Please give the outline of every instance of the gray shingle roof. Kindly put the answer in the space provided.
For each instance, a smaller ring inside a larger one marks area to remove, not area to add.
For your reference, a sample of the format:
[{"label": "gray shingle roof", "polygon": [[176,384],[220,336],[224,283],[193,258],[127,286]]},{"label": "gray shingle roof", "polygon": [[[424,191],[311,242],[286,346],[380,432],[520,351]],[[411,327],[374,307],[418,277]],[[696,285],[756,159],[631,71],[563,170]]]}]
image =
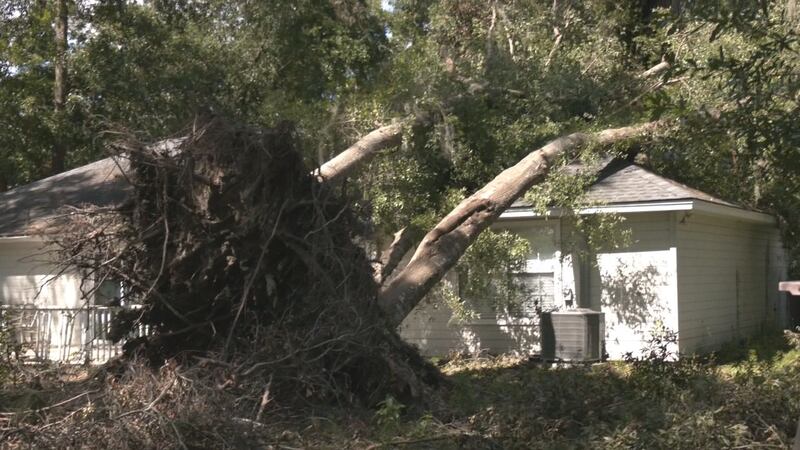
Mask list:
[{"label": "gray shingle roof", "polygon": [[738,207],[737,205],[725,201],[703,192],[654,173],[643,167],[627,161],[612,161],[602,170],[598,179],[587,191],[587,200],[591,202],[610,203],[623,203],[697,199],[728,206]]},{"label": "gray shingle roof", "polygon": [[[79,207],[83,205],[114,206],[124,201],[130,186],[119,167],[126,165],[127,160],[107,158],[0,194],[0,237],[22,236],[45,232],[52,223],[52,219],[62,213],[65,206]],[[598,179],[587,191],[587,201],[605,204],[616,204],[693,199],[698,199],[726,206],[738,206],[656,174],[629,161],[612,160],[604,163]],[[531,206],[521,200],[514,203],[513,207]],[[567,167],[568,171],[581,170],[575,167]],[[176,145],[171,144],[167,146],[171,149]]]},{"label": "gray shingle roof", "polygon": [[[23,236],[56,231],[55,227],[59,225],[56,219],[70,207],[78,207],[89,205],[100,207],[114,207],[125,201],[131,187],[124,173],[129,168],[129,160],[124,157],[115,157],[100,160],[5,192],[0,193],[0,237]],[[180,151],[185,138],[173,138],[159,141],[148,145],[149,148],[164,155],[173,155]]]},{"label": "gray shingle roof", "polygon": [[[611,160],[603,163],[604,167],[600,171],[598,178],[589,188],[586,193],[586,200],[591,203],[610,204],[642,203],[696,199],[727,206],[740,208],[739,206],[659,175],[637,164],[623,160]],[[523,200],[519,200],[511,207],[526,207],[531,206]],[[575,166],[568,166],[567,172],[576,172]]]},{"label": "gray shingle roof", "polygon": [[22,236],[45,232],[53,223],[52,219],[65,211],[63,207],[79,207],[84,205],[107,206],[114,206],[124,201],[129,185],[119,168],[128,161],[108,158],[7,191],[0,194],[0,237]]}]

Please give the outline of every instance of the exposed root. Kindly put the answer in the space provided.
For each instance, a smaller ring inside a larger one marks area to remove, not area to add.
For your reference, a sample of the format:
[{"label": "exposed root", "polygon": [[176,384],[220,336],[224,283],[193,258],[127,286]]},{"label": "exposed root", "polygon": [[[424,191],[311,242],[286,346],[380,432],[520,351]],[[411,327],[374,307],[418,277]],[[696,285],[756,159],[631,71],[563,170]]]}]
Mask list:
[{"label": "exposed root", "polygon": [[[219,382],[226,386],[257,385],[247,392],[263,392],[266,380],[271,380],[270,396],[284,401],[331,400],[376,404],[389,394],[411,401],[430,400],[430,385],[438,380],[438,374],[399,338],[376,305],[377,288],[370,263],[362,248],[355,244],[361,224],[344,202],[312,176],[293,146],[292,129],[253,130],[216,119],[197,127],[173,145],[144,145],[133,139],[117,144],[117,156],[133,185],[129,203],[115,212],[88,209],[75,215],[54,244],[65,267],[85,273],[88,293],[103,280],[119,280],[126,286],[121,302],[140,306],[120,314],[111,333],[119,339],[140,323],[149,326],[153,335],[125,343],[127,357],[140,354],[156,368],[168,360],[183,365],[214,361],[208,368],[224,369],[229,379]],[[137,415],[151,417],[155,404]]]}]

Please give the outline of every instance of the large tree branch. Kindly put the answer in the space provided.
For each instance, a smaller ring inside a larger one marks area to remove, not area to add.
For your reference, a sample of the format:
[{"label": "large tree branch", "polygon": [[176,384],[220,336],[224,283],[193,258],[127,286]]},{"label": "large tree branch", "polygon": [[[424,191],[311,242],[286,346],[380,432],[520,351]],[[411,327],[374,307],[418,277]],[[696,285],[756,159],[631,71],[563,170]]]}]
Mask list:
[{"label": "large tree branch", "polygon": [[664,125],[663,120],[633,126],[606,130],[594,133],[575,133],[555,139],[543,147],[532,152],[515,165],[505,170],[477,192],[463,201],[423,238],[410,261],[398,274],[383,287],[379,295],[378,302],[392,325],[397,326],[429,291],[455,264],[480,233],[498,218],[502,212],[534,185],[543,181],[558,157],[590,142],[595,142],[600,145],[608,145],[628,139],[639,138],[651,134]]},{"label": "large tree branch", "polygon": [[419,238],[422,234],[422,230],[415,226],[410,225],[395,233],[393,241],[387,249],[383,251],[380,258],[379,267],[376,268],[375,279],[380,286],[387,280],[398,266],[406,254],[412,249]]},{"label": "large tree branch", "polygon": [[668,61],[662,60],[661,62],[646,70],[639,75],[639,79],[645,79],[660,74],[665,71],[669,69],[671,65]]},{"label": "large tree branch", "polygon": [[[407,126],[424,126],[429,125],[435,120],[435,115],[430,110],[420,112],[413,116],[402,119],[397,119],[391,124],[383,126],[372,131],[360,139],[345,150],[323,164],[311,173],[322,183],[328,183],[332,184],[342,180],[353,173],[357,169],[370,161],[381,150],[398,145],[402,142],[402,136],[403,128]],[[525,92],[509,88],[492,86],[488,81],[477,81],[473,79],[455,75],[455,80],[464,84],[467,92],[453,96],[443,101],[441,107],[446,109],[469,95],[475,95],[488,92],[494,94],[498,93],[518,97],[526,97]]]},{"label": "large tree branch", "polygon": [[[349,176],[357,169],[370,161],[381,150],[398,145],[402,142],[403,127],[409,124],[418,125],[426,125],[432,123],[433,115],[429,113],[423,113],[411,118],[402,119],[376,129],[366,135],[339,154],[325,163],[312,173],[322,183],[335,183]],[[525,96],[523,92],[511,89],[493,87],[487,82],[480,82],[466,77],[456,77],[457,80],[465,84],[470,95],[475,95],[487,91],[496,91],[520,97]],[[668,62],[663,61],[638,76],[643,79],[658,75],[671,67]],[[445,107],[456,102],[464,97],[464,95],[457,95],[446,101]],[[657,88],[672,82],[672,81],[658,83]]]},{"label": "large tree branch", "polygon": [[370,161],[380,150],[401,144],[402,138],[403,122],[400,121],[384,126],[372,131],[345,150],[321,166],[312,173],[321,183],[334,183],[348,176],[358,167]]}]

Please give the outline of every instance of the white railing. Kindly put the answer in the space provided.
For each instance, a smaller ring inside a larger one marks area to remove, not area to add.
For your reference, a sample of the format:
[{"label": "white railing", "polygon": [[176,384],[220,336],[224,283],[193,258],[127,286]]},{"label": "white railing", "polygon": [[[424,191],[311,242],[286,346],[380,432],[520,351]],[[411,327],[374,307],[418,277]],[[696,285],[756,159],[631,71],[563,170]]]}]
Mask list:
[{"label": "white railing", "polygon": [[[0,305],[0,318],[3,328],[9,330],[12,343],[17,344],[21,350],[20,356],[23,360],[41,362],[47,361],[74,364],[87,363],[100,364],[121,353],[123,340],[116,343],[108,339],[111,322],[121,307],[89,306],[78,308],[69,308],[29,305]],[[127,338],[143,336],[148,333],[147,327],[139,324]]]}]

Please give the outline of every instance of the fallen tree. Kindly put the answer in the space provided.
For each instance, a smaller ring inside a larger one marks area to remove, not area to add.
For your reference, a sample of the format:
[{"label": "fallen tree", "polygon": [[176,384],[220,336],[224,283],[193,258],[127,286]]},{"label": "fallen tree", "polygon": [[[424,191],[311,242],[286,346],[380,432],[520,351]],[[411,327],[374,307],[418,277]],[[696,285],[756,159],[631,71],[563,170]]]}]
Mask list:
[{"label": "fallen tree", "polygon": [[502,212],[534,185],[543,181],[557,160],[563,155],[591,142],[600,145],[608,145],[642,137],[652,133],[664,126],[665,122],[657,121],[633,126],[611,129],[593,133],[575,133],[556,139],[539,149],[532,152],[515,165],[505,170],[485,186],[462,202],[425,235],[408,264],[381,289],[378,302],[392,324],[398,326],[427,293],[456,263],[473,241],[499,217]]},{"label": "fallen tree", "polygon": [[349,176],[359,167],[370,161],[380,150],[401,144],[404,121],[398,121],[391,124],[377,128],[366,135],[313,172],[321,183],[335,183]]},{"label": "fallen tree", "polygon": [[[152,335],[126,343],[127,355],[144,355],[155,367],[167,360],[210,361],[226,369],[232,384],[269,377],[274,390],[290,397],[356,400],[374,404],[389,395],[412,401],[432,401],[430,387],[439,381],[435,370],[397,336],[396,327],[455,263],[482,231],[531,186],[544,180],[557,159],[589,143],[607,145],[648,135],[664,125],[661,121],[591,133],[575,133],[555,140],[528,155],[464,201],[425,235],[409,263],[390,276],[418,229],[398,234],[377,275],[360,245],[361,223],[328,179],[308,170],[295,148],[291,129],[255,130],[216,119],[195,128],[173,146],[146,146],[132,139],[117,144],[117,157],[124,160],[132,187],[130,201],[116,211],[90,209],[75,215],[56,242],[62,263],[85,272],[90,291],[104,279],[119,280],[127,286],[123,300],[143,305],[119,316],[112,334],[121,339],[136,325],[150,326]],[[384,142],[385,132],[376,141]]]},{"label": "fallen tree", "polygon": [[270,376],[275,397],[378,403],[388,395],[415,401],[430,399],[428,388],[438,380],[436,373],[411,347],[402,342],[376,305],[377,288],[368,257],[357,244],[360,223],[342,199],[312,176],[295,148],[292,129],[256,130],[215,119],[194,128],[173,146],[145,145],[131,138],[117,144],[114,150],[131,183],[130,200],[116,211],[92,209],[73,215],[55,242],[61,262],[86,274],[87,295],[104,280],[121,281],[126,287],[122,301],[142,305],[119,315],[112,329],[113,338],[123,338],[136,325],[149,326],[151,335],[125,344],[127,356],[142,355],[156,367],[173,358],[183,364],[201,361],[214,361],[234,384],[255,379],[259,390]]},{"label": "fallen tree", "polygon": [[[437,116],[432,110],[423,110],[412,116],[400,119],[396,119],[390,124],[379,127],[369,132],[347,148],[323,164],[312,173],[320,182],[332,184],[339,182],[355,173],[359,169],[369,162],[382,150],[399,145],[402,141],[404,129],[408,127],[423,127],[432,124]],[[516,97],[524,96],[523,92],[517,90],[493,86],[488,83],[461,77],[456,75],[456,80],[465,86],[466,92],[445,99],[439,110],[443,112],[467,97],[487,93],[497,95],[501,94]],[[665,59],[661,62],[641,73],[638,78],[645,80],[661,74],[670,69],[671,65]],[[659,89],[668,83],[662,81],[649,90],[653,91]]]}]

